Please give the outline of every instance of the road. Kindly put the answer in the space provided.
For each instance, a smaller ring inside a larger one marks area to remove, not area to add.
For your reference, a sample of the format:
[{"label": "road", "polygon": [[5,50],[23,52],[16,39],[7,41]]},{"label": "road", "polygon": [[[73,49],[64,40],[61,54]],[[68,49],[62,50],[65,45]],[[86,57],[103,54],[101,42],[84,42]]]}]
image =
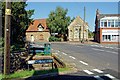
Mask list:
[{"label": "road", "polygon": [[94,44],[77,44],[61,43],[51,43],[52,45],[52,51],[63,58],[65,60],[69,63],[75,65],[78,70],[78,71],[79,72],[75,73],[69,75],[77,75],[84,76],[88,75],[97,76],[107,76],[113,79],[116,78],[118,78],[118,50],[117,46],[109,46]]}]

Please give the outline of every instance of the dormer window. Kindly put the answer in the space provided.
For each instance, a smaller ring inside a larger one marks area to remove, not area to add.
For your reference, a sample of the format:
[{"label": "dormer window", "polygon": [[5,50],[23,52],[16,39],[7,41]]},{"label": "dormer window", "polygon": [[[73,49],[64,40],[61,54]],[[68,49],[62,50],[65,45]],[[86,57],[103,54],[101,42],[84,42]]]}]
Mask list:
[{"label": "dormer window", "polygon": [[43,31],[43,29],[44,29],[42,25],[40,24],[38,27],[38,31]]}]

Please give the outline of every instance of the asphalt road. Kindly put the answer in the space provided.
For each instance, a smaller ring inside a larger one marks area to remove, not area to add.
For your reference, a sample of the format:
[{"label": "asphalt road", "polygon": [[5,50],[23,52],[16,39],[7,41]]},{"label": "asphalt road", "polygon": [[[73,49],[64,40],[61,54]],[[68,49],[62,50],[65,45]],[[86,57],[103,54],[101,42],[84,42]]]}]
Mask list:
[{"label": "asphalt road", "polygon": [[88,75],[87,76],[93,75],[91,76],[107,76],[113,79],[116,78],[118,78],[118,50],[117,46],[104,45],[92,44],[94,45],[90,44],[77,44],[61,43],[52,43],[52,51],[63,58],[63,59],[67,61],[71,64],[75,65],[79,72],[71,74],[69,75],[75,75],[84,76]]}]

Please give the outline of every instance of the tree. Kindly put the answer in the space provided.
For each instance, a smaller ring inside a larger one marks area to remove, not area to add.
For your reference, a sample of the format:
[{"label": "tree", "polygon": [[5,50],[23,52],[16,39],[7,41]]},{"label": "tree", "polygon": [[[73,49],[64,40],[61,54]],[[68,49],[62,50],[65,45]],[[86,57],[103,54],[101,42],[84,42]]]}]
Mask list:
[{"label": "tree", "polygon": [[[12,13],[11,18],[11,43],[14,44],[23,42],[23,40],[25,36],[25,32],[28,27],[28,26],[32,20],[32,19],[29,18],[33,15],[34,11],[35,10],[27,10],[29,11],[25,10],[26,5],[27,6],[26,2],[13,2],[11,3],[12,7],[11,5],[12,10],[11,8],[12,12],[10,13]],[[4,2],[0,3],[0,4],[2,7],[2,27],[3,25],[4,26],[4,25],[5,23],[4,24],[5,20],[4,22],[5,18],[5,2]],[[4,28],[5,27],[3,27],[3,29],[2,28],[3,32],[2,33],[4,33]],[[4,34],[3,34],[3,36],[4,38]]]},{"label": "tree", "polygon": [[89,38],[93,38],[94,34],[92,31],[88,30],[88,36]]},{"label": "tree", "polygon": [[63,34],[64,38],[67,33],[67,28],[70,23],[70,18],[71,17],[67,16],[68,9],[60,8],[62,7],[57,7],[55,11],[51,11],[49,15],[49,18],[47,19],[47,23],[49,30],[50,28],[50,33],[57,33],[61,35],[62,36]]}]

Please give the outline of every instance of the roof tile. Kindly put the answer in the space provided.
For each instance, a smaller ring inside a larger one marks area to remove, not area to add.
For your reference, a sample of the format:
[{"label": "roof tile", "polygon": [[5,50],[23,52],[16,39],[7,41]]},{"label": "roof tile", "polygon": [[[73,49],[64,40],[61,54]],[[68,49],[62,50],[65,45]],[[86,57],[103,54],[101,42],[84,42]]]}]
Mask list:
[{"label": "roof tile", "polygon": [[44,28],[43,32],[44,31],[49,31],[46,23],[46,19],[36,19],[32,22],[34,23],[31,23],[26,31],[38,31],[38,25],[41,24]]}]

